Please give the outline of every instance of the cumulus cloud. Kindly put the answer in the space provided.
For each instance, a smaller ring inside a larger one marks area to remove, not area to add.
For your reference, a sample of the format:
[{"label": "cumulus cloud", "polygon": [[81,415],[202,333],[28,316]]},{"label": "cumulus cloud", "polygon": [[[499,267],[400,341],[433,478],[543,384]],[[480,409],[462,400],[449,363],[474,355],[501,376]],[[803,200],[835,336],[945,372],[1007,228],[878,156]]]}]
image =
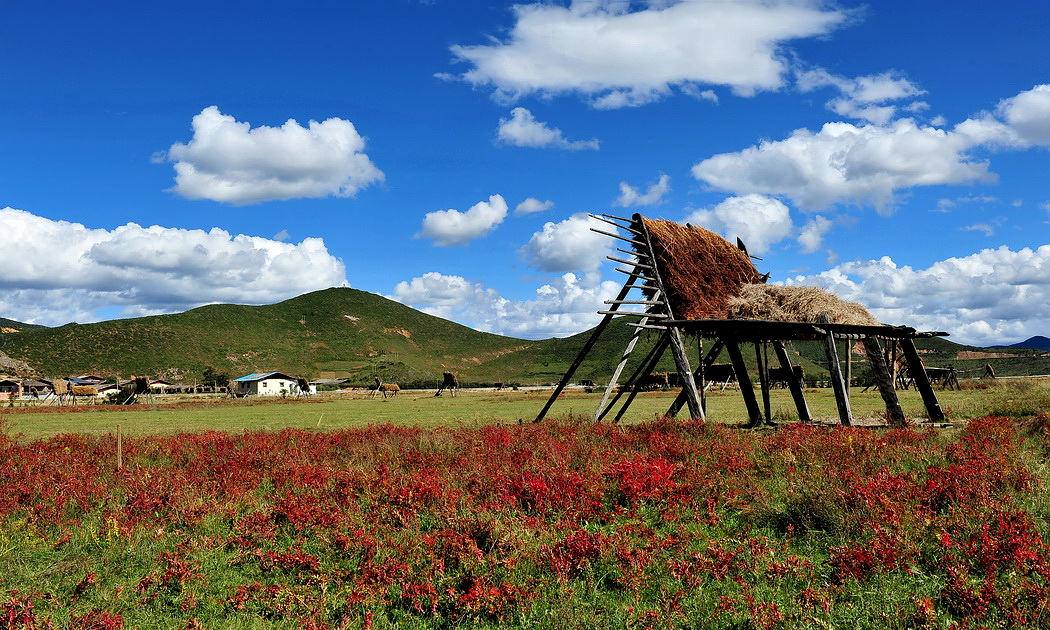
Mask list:
[{"label": "cumulus cloud", "polygon": [[924,269],[897,265],[891,258],[843,263],[819,274],[792,278],[787,284],[822,287],[845,299],[865,304],[883,322],[896,325],[907,325],[926,330],[941,330],[951,333],[953,341],[975,345],[986,345],[1019,341],[1034,335],[1045,335],[1050,326],[1050,316],[1044,306],[1050,302],[1050,244],[1034,249],[1025,248],[1015,251],[1005,246],[994,249],[985,249],[971,255],[939,261]]},{"label": "cumulus cloud", "polygon": [[536,120],[530,111],[520,106],[512,110],[510,119],[501,118],[497,132],[497,138],[501,142],[515,146],[537,148],[557,148],[570,150],[599,149],[599,143],[598,139],[571,141],[565,139],[561,130],[548,127],[545,123]]},{"label": "cumulus cloud", "polygon": [[93,313],[101,309],[115,310],[122,316],[178,311],[213,302],[260,304],[280,301],[301,293],[346,283],[346,271],[342,262],[330,254],[320,238],[308,238],[297,244],[246,235],[233,235],[216,227],[208,231],[128,224],[111,229],[90,229],[78,223],[55,221],[13,208],[0,209],[0,231],[8,237],[4,248],[0,248],[0,267],[5,270],[0,280],[0,311],[15,319],[48,325],[98,319]]},{"label": "cumulus cloud", "polygon": [[803,253],[812,253],[821,248],[825,234],[829,231],[832,226],[832,222],[826,218],[820,215],[816,215],[804,226],[800,230],[797,240],[801,247]]},{"label": "cumulus cloud", "polygon": [[465,212],[452,209],[427,213],[424,218],[422,231],[415,237],[432,239],[437,246],[461,246],[489,232],[503,221],[507,215],[508,207],[503,197],[499,194],[490,196],[488,201],[479,202]]},{"label": "cumulus cloud", "polygon": [[1018,135],[1025,142],[1032,145],[1045,146],[1050,146],[1050,85],[1042,84],[1003,101],[997,106],[997,112]]},{"label": "cumulus cloud", "polygon": [[592,231],[591,227],[602,228],[603,224],[584,213],[579,213],[559,223],[547,222],[541,231],[534,233],[522,251],[526,260],[542,271],[554,273],[577,271],[594,272],[604,261],[604,257],[612,251],[612,239]]},{"label": "cumulus cloud", "polygon": [[422,276],[398,283],[391,298],[433,315],[460,322],[480,330],[519,338],[536,339],[567,336],[578,333],[597,324],[601,317],[596,312],[605,307],[604,300],[614,299],[621,286],[613,281],[603,281],[597,273],[581,274],[565,273],[538,288],[533,299],[516,301],[503,298],[493,289],[471,282],[460,276],[429,272]]},{"label": "cumulus cloud", "polygon": [[639,190],[625,182],[619,183],[620,195],[614,203],[613,206],[628,207],[646,205],[658,205],[662,200],[664,195],[670,191],[669,176],[662,174],[657,183],[650,186],[646,193],[642,194]]},{"label": "cumulus cloud", "polygon": [[[827,102],[828,108],[840,115],[851,118],[863,119],[875,124],[885,124],[895,117],[897,106],[887,103],[917,96],[926,93],[907,79],[892,72],[865,76],[850,79],[830,74],[825,69],[818,69],[798,73],[797,82],[800,90],[806,92],[825,86],[835,87],[842,95]],[[912,102],[904,106],[909,112],[924,109],[926,103]]]},{"label": "cumulus cloud", "polygon": [[731,197],[711,209],[694,210],[684,221],[721,234],[731,241],[738,237],[745,243],[751,253],[760,254],[766,252],[774,244],[791,236],[794,228],[788,207],[777,199],[753,194],[740,197]]},{"label": "cumulus cloud", "polygon": [[515,215],[522,215],[545,211],[554,207],[554,202],[550,200],[542,201],[533,197],[529,197],[517,205],[515,209]]},{"label": "cumulus cloud", "polygon": [[698,89],[700,85],[727,86],[740,96],[781,88],[789,64],[781,50],[787,41],[827,34],[843,22],[848,14],[812,0],[772,0],[765,2],[693,2],[672,0],[648,3],[638,11],[634,3],[617,0],[575,1],[568,7],[544,3],[515,5],[515,24],[504,40],[484,45],[451,47],[454,56],[472,67],[457,77],[476,86],[493,86],[496,99],[508,102],[529,94],[577,93],[589,99],[594,107],[613,108],[644,105],[664,97],[675,88],[707,99],[714,94]]},{"label": "cumulus cloud", "polygon": [[715,155],[692,166],[693,176],[714,188],[740,194],[755,193],[786,196],[803,209],[819,210],[843,202],[874,206],[880,212],[891,211],[896,190],[919,186],[995,181],[987,162],[973,159],[965,152],[977,144],[967,133],[918,126],[912,119],[901,119],[887,126],[828,123],[817,133],[801,128],[782,141],[767,141],[739,152]]},{"label": "cumulus cloud", "polygon": [[[786,196],[803,209],[820,210],[841,202],[872,206],[884,214],[892,210],[896,192],[914,187],[996,181],[996,177],[989,169],[989,162],[972,156],[969,152],[979,148],[992,150],[1021,149],[1033,146],[1050,146],[1050,85],[1041,85],[998,103],[995,114],[982,112],[949,129],[920,125],[907,117],[883,125],[836,122],[826,124],[817,132],[801,128],[782,141],[766,141],[738,152],[715,155],[696,163],[691,170],[694,177],[715,189],[741,194],[755,193]],[[889,93],[908,93],[910,84],[898,84],[892,79],[855,90],[868,99]]]},{"label": "cumulus cloud", "polygon": [[252,129],[248,122],[239,122],[211,105],[192,119],[193,137],[188,143],[174,143],[163,157],[174,163],[176,184],[171,190],[188,199],[207,199],[235,204],[248,204],[268,201],[332,196],[349,198],[363,188],[383,180],[384,176],[364,152],[365,140],[350,121],[332,117],[322,122],[311,121],[305,128],[291,118],[280,127],[261,126]]}]

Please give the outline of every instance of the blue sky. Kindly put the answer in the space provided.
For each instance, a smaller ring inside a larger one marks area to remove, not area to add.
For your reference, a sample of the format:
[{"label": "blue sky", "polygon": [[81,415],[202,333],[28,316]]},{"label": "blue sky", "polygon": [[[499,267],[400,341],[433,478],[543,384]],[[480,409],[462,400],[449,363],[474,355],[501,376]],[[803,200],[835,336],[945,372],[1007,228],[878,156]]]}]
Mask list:
[{"label": "blue sky", "polygon": [[523,3],[429,1],[271,3],[201,2],[7,3],[0,11],[0,316],[48,325],[179,311],[212,302],[267,304],[329,286],[350,285],[480,329],[525,338],[563,336],[587,329],[623,279],[604,258],[614,243],[589,231],[588,213],[641,214],[700,225],[746,242],[775,282],[819,286],[866,305],[883,321],[951,332],[955,341],[982,345],[1050,334],[1050,62],[1046,42],[1050,10],[1037,3],[957,3],[660,0]]}]

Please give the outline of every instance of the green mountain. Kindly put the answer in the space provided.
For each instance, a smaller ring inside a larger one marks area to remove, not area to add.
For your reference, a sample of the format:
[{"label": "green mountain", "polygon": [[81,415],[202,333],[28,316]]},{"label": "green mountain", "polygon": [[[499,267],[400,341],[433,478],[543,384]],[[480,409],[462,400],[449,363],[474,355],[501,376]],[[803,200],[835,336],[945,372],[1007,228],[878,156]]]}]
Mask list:
[{"label": "green mountain", "polygon": [[4,333],[19,332],[25,330],[45,328],[44,326],[33,324],[29,324],[1,317],[0,318],[0,329]]},{"label": "green mountain", "polygon": [[[197,382],[207,369],[234,377],[257,371],[275,370],[311,378],[348,378],[364,386],[375,376],[411,387],[433,387],[443,370],[455,371],[464,385],[488,385],[492,383],[548,384],[559,380],[591,336],[591,330],[563,339],[529,341],[485,333],[427,314],[377,295],[348,288],[332,288],[267,306],[209,305],[182,313],[48,328],[25,325],[16,332],[0,335],[0,370],[46,377],[90,373],[106,376],[150,375],[180,382]],[[928,366],[954,365],[965,374],[980,371],[990,362],[999,376],[1050,373],[1050,356],[1038,351],[1013,348],[979,349],[936,338],[917,342]],[[606,383],[635,329],[628,325],[631,318],[614,319],[572,378]],[[826,375],[826,360],[820,343],[792,343],[793,360],[804,367],[808,376],[820,379]],[[619,381],[624,382],[658,339],[658,332],[645,331]],[[861,377],[866,367],[862,355],[854,354],[854,374]],[[657,371],[675,371],[668,351],[657,366]],[[754,347],[744,345],[745,361],[754,366]],[[691,361],[695,363],[695,340],[688,339]],[[729,362],[724,353],[717,361]]]}]

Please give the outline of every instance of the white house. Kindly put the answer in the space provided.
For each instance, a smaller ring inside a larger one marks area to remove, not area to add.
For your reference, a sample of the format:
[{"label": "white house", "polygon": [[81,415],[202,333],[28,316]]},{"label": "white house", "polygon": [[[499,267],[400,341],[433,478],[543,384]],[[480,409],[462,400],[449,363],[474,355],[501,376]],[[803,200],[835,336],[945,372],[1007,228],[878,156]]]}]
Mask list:
[{"label": "white house", "polygon": [[299,384],[299,379],[279,372],[269,372],[267,373],[252,373],[233,380],[237,388],[235,394],[241,396],[297,396],[303,394],[311,394],[315,393],[314,387],[310,386],[308,391],[301,391]]}]

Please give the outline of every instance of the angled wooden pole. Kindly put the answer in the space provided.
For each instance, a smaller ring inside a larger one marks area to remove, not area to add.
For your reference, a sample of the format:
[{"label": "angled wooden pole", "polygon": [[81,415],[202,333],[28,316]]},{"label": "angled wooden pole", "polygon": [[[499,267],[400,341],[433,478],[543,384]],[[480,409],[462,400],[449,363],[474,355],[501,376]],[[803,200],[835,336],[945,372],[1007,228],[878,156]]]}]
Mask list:
[{"label": "angled wooden pole", "polygon": [[613,423],[618,424],[634,399],[640,391],[645,377],[652,373],[668,344],[670,340],[670,329],[668,333],[662,337],[658,345],[643,364],[639,373],[631,388],[630,394],[614,418]]},{"label": "angled wooden pole", "polygon": [[643,326],[647,324],[649,318],[643,317],[639,321],[640,326],[635,329],[618,364],[615,368],[601,400],[595,410],[594,421],[599,422],[604,414],[602,410],[605,406],[613,390],[616,386],[616,383],[644,330]]},{"label": "angled wooden pole", "polygon": [[766,423],[772,424],[771,405],[769,386],[768,367],[765,343],[756,341],[753,345],[755,350],[757,370],[758,370],[760,388],[763,400],[763,407]]},{"label": "angled wooden pole", "polygon": [[[584,345],[546,403],[533,422],[539,422],[543,420],[553,404],[569,382],[600,336],[612,320],[618,305],[614,304],[593,331],[591,336]],[[623,300],[634,286],[631,278],[628,278],[617,297],[617,301]],[[640,272],[640,268],[635,270]]]},{"label": "angled wooden pole", "polygon": [[865,337],[863,341],[865,352],[874,375],[876,383],[886,406],[888,422],[893,427],[902,428],[907,425],[906,417],[902,408],[894,386],[892,373],[886,363],[884,353],[881,348],[878,339],[873,337]]},{"label": "angled wooden pole", "polygon": [[944,422],[945,418],[922,362],[912,340],[912,339],[900,339],[900,347],[907,362],[912,379],[920,393],[927,411],[928,418],[932,422]]},{"label": "angled wooden pole", "polygon": [[[643,378],[645,374],[651,372],[651,368],[647,368],[650,364],[655,365],[663,354],[667,347],[668,337],[665,333],[650,350],[646,356],[640,363],[624,385],[604,408],[600,408],[595,421],[599,422],[612,410],[627,388],[631,388]],[[630,404],[630,400],[624,403],[624,410]]]},{"label": "angled wooden pole", "polygon": [[794,403],[798,412],[799,420],[806,423],[812,422],[812,418],[806,401],[803,394],[802,385],[795,377],[794,370],[785,346],[784,341],[777,340],[773,342],[774,353],[777,357],[781,367],[789,376],[788,383]]},{"label": "angled wooden pole", "polygon": [[[725,347],[725,343],[721,338],[717,338],[715,342],[701,363],[701,365],[694,374],[694,379],[700,376],[702,370],[706,371],[713,363],[721,352]],[[665,415],[675,417],[685,403],[686,396],[684,390],[681,390]],[[704,407],[705,415],[707,411],[706,406]]]},{"label": "angled wooden pole", "polygon": [[744,360],[737,341],[734,339],[725,341],[726,349],[730,357],[741,393],[743,397],[749,416],[748,428],[756,428],[762,426],[764,419],[755,395],[753,385],[750,380]]},{"label": "angled wooden pole", "polygon": [[[686,398],[686,401],[692,420],[704,419],[704,413],[700,403],[699,397],[680,331],[677,327],[670,327],[670,346]],[[663,296],[669,295],[658,268],[657,258],[652,246],[651,236],[640,214],[635,213],[633,217],[632,227],[641,232],[648,247],[649,260],[653,263],[650,271],[655,281],[655,286]],[[668,317],[673,319],[674,315],[669,301],[666,306]]]},{"label": "angled wooden pole", "polygon": [[[832,332],[827,331],[823,340],[826,355],[829,366],[829,371],[836,400],[840,422],[843,426],[850,426],[854,423],[838,357],[835,338]],[[818,319],[818,323],[830,323],[827,315],[821,315]]]}]

